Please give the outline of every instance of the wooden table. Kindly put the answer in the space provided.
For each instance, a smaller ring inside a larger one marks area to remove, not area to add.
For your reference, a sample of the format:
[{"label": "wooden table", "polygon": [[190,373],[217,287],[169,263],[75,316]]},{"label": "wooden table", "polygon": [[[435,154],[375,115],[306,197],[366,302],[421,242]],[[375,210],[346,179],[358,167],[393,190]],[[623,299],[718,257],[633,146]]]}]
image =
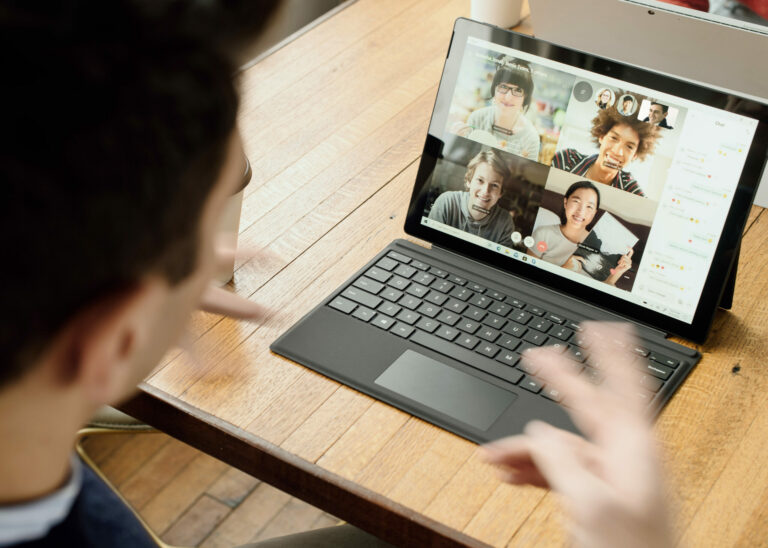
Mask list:
[{"label": "wooden table", "polygon": [[[402,225],[455,17],[469,15],[469,0],[360,0],[243,73],[241,128],[255,174],[244,203],[240,243],[269,250],[265,258],[238,265],[233,290],[271,308],[259,326],[200,313],[192,321],[194,359],[173,351],[124,409],[174,436],[280,488],[392,542],[411,545],[559,546],[566,538],[556,497],[545,489],[513,487],[499,482],[492,468],[480,462],[474,444],[270,353],[268,345],[394,238],[403,237]],[[688,546],[765,546],[768,533],[768,348],[765,342],[768,303],[768,214],[755,206],[744,238],[733,311],[718,314],[700,363],[659,418],[656,429],[665,449],[672,505],[678,507],[676,534]]]}]

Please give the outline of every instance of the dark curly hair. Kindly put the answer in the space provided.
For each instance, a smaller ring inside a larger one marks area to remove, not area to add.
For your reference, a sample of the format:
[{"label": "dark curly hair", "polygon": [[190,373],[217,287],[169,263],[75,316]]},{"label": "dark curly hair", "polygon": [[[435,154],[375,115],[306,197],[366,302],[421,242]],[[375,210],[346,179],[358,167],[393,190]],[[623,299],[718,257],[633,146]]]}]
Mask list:
[{"label": "dark curly hair", "polygon": [[615,125],[624,125],[628,126],[638,134],[639,142],[635,157],[641,161],[654,152],[657,140],[661,137],[661,133],[658,127],[630,116],[624,116],[614,107],[610,107],[599,111],[592,121],[592,125],[591,134],[596,145],[600,146],[599,139],[605,136]]}]

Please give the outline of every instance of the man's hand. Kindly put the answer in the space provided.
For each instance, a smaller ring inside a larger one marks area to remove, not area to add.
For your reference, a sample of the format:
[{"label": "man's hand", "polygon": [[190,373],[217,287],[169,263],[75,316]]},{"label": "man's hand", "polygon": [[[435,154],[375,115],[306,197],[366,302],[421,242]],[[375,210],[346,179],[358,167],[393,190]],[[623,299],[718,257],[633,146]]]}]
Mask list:
[{"label": "man's hand", "polygon": [[541,349],[527,352],[525,357],[541,365],[540,376],[544,382],[562,393],[567,410],[577,427],[586,435],[586,439],[537,421],[528,424],[523,435],[504,438],[483,447],[487,461],[500,466],[506,482],[551,488],[561,494],[564,507],[571,519],[571,534],[576,545],[594,547],[671,547],[670,516],[666,507],[660,463],[649,417],[637,395],[640,373],[633,365],[634,359],[627,349],[634,343],[629,327],[618,324],[587,324],[584,331],[592,361],[603,369],[604,379],[600,386],[595,386],[573,372],[565,357],[551,350]]}]

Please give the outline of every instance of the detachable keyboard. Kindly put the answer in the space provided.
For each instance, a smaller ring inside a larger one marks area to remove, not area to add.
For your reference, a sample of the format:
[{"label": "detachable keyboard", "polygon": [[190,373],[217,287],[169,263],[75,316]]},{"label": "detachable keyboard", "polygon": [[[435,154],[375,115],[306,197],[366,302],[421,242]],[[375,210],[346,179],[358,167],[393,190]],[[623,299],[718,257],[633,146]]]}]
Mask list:
[{"label": "detachable keyboard", "polygon": [[[397,251],[389,252],[343,287],[327,304],[331,308],[374,326],[395,336],[403,338],[555,402],[563,401],[559,391],[546,385],[536,377],[537,365],[520,357],[527,348],[548,346],[564,353],[571,361],[573,368],[595,384],[602,381],[601,369],[606,366],[591,358],[588,347],[580,332],[580,321],[546,305],[477,282]],[[636,365],[644,371],[636,395],[650,406],[656,405],[657,396],[680,364],[680,360],[639,345],[630,349],[636,356]]]}]

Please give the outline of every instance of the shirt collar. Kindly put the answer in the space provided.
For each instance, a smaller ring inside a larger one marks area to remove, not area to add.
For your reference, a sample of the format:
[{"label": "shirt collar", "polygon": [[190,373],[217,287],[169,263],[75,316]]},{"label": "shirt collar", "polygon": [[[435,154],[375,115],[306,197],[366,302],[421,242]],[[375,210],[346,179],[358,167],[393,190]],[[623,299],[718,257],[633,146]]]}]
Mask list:
[{"label": "shirt collar", "polygon": [[68,514],[80,490],[82,482],[82,462],[73,454],[71,458],[71,472],[67,483],[51,494],[39,499],[18,505],[0,506],[0,546],[4,546],[33,540],[43,537],[55,526],[62,522]]}]

